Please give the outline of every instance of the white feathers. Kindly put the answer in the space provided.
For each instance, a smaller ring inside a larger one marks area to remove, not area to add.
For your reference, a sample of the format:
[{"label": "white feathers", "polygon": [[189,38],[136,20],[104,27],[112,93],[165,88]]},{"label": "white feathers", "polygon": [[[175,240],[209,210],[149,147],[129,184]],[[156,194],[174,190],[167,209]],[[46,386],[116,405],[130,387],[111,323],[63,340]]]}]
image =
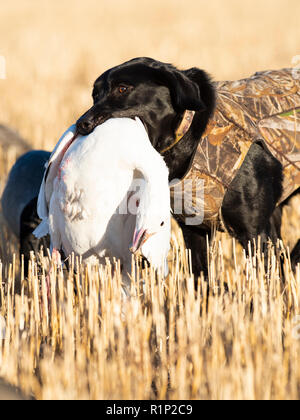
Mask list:
[{"label": "white feathers", "polygon": [[[35,230],[34,233],[37,238],[41,238],[49,233],[48,206],[49,201],[51,196],[53,192],[53,188],[54,180],[57,175],[59,167],[66,151],[74,138],[75,129],[75,125],[72,125],[62,136],[56,145],[45,168],[45,172],[41,186],[38,198],[37,208],[37,212],[42,222]],[[47,184],[45,179],[47,176]]]},{"label": "white feathers", "polygon": [[41,238],[49,234],[49,222],[48,217],[47,217],[42,220],[42,221],[33,232],[34,234],[37,238]]},{"label": "white feathers", "polygon": [[[170,241],[170,198],[168,182],[168,170],[163,159],[152,146],[142,122],[138,119],[117,118],[109,120],[99,126],[88,136],[74,138],[75,126],[70,127],[59,141],[50,158],[41,187],[38,200],[38,214],[43,221],[34,232],[39,238],[50,232],[51,244],[55,249],[63,249],[66,256],[73,252],[82,256],[85,261],[96,256],[101,263],[107,257],[121,258],[125,273],[130,271],[131,257],[130,249],[135,229],[142,229],[150,235],[148,240],[141,244],[141,251],[145,250],[146,258],[158,268],[164,268]],[[140,192],[133,191],[135,184],[139,185]]]}]

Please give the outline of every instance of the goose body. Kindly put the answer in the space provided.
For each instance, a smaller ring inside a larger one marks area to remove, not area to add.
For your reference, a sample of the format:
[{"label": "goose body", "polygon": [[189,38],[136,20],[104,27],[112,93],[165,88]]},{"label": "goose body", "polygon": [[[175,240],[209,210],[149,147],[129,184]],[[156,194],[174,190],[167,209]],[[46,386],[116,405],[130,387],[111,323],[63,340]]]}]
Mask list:
[{"label": "goose body", "polygon": [[[63,136],[52,153],[40,190],[38,202],[38,213],[42,222],[35,232],[38,237],[50,233],[52,248],[58,250],[62,249],[67,257],[73,252],[87,261],[98,259],[102,264],[107,257],[120,259],[123,266],[124,275],[127,276],[131,268],[131,255],[130,248],[145,250],[146,258],[157,268],[164,268],[170,241],[170,198],[168,180],[168,169],[163,159],[150,143],[146,130],[139,119],[117,118],[109,120],[97,127],[91,134],[74,138],[75,126],[71,127]],[[139,192],[134,192],[135,183],[141,187]]]}]

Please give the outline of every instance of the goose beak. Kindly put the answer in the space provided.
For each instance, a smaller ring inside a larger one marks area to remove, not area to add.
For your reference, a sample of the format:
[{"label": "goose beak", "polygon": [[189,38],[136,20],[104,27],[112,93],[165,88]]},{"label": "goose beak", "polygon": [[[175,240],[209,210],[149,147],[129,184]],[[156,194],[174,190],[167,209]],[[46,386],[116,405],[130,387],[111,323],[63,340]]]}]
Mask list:
[{"label": "goose beak", "polygon": [[135,229],[133,239],[132,245],[130,249],[131,252],[135,254],[136,253],[140,250],[141,247],[153,234],[154,233],[150,234],[145,229],[141,229],[139,230]]}]

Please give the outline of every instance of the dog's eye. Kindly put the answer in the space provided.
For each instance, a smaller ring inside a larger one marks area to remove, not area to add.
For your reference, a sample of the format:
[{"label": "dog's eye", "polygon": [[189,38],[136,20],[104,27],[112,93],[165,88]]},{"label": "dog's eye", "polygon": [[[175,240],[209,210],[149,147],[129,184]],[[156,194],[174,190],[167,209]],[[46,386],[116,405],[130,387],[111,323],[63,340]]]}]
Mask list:
[{"label": "dog's eye", "polygon": [[163,227],[164,226],[164,222],[165,221],[161,222],[160,226]]},{"label": "dog's eye", "polygon": [[121,94],[123,94],[127,92],[128,91],[128,87],[121,85],[118,87],[118,92]]}]

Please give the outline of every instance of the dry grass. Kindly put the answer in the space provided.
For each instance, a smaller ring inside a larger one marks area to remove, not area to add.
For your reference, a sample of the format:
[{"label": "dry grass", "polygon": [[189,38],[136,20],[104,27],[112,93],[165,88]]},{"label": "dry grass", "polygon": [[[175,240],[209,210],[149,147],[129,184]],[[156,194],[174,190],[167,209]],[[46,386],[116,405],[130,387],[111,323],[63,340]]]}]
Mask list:
[{"label": "dry grass", "polygon": [[[270,255],[269,271],[265,274],[260,255],[246,258],[242,250],[224,235],[218,235],[211,247],[210,258],[211,263],[209,288],[201,280],[195,294],[187,257],[178,232],[173,235],[173,253],[170,257],[170,276],[165,280],[155,278],[154,273],[136,272],[132,286],[132,300],[122,304],[118,270],[113,276],[109,267],[77,267],[77,272],[68,276],[60,273],[52,277],[52,307],[47,308],[44,274],[38,278],[34,264],[29,280],[22,279],[22,295],[15,294],[15,281],[21,280],[16,264],[10,265],[18,245],[1,220],[0,314],[6,319],[7,339],[0,342],[0,376],[39,398],[131,398],[298,399],[300,392],[299,341],[294,333],[298,331],[293,321],[300,312],[300,270],[295,275],[290,270],[288,257],[285,261],[286,285],[281,284],[277,256],[281,249]],[[258,70],[291,66],[292,57],[300,53],[299,0],[246,0],[242,2],[235,0],[190,1],[170,0],[134,1],[116,0],[112,2],[95,0],[78,1],[12,0],[1,5],[0,28],[0,54],[5,56],[7,64],[7,80],[0,80],[0,122],[14,127],[36,148],[52,148],[62,131],[89,107],[91,86],[95,78],[105,69],[135,56],[146,55],[173,63],[183,68],[197,65],[206,69],[217,79],[232,79],[246,76]],[[283,233],[287,246],[292,247],[300,236],[299,215],[299,200],[295,199],[293,205],[285,210]],[[1,152],[2,163],[0,177],[2,187],[15,157],[6,150]],[[145,281],[145,295],[140,289],[141,278]]]},{"label": "dry grass", "polygon": [[[251,258],[232,256],[236,263],[236,268],[226,265],[220,244],[216,242],[211,251],[210,283],[199,281],[196,293],[193,278],[189,271],[186,255],[175,245],[170,259],[171,273],[167,279],[156,278],[155,273],[136,270],[133,276],[131,300],[122,301],[121,284],[118,266],[113,273],[111,265],[104,267],[90,266],[85,269],[76,262],[66,277],[61,271],[51,276],[51,302],[47,300],[45,273],[38,279],[34,264],[28,280],[22,280],[22,296],[14,294],[14,265],[10,266],[6,285],[0,287],[1,313],[6,319],[6,340],[0,343],[0,374],[28,394],[33,393],[38,399],[165,399],[298,399],[300,382],[300,341],[296,335],[299,330],[294,322],[300,303],[300,270],[293,276],[286,258],[287,285],[283,287],[280,277],[277,257],[271,252],[269,273],[264,273],[264,265],[259,255]],[[145,281],[144,294],[141,287]]]}]

